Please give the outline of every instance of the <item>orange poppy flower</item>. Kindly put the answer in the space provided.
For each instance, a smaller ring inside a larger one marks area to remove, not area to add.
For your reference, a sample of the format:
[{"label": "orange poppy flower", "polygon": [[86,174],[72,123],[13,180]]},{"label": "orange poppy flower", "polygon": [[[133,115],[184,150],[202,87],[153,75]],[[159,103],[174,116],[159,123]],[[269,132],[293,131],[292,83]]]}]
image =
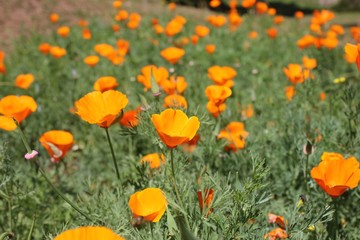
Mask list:
[{"label": "orange poppy flower", "polygon": [[192,44],[195,45],[198,43],[199,39],[200,38],[196,35],[192,35],[190,38]]},{"label": "orange poppy flower", "polygon": [[119,39],[116,43],[117,47],[117,52],[122,55],[126,55],[128,53],[130,46],[130,45],[129,41],[123,39]]},{"label": "orange poppy flower", "polygon": [[206,36],[210,33],[210,29],[208,27],[201,25],[197,25],[195,28],[195,32],[197,36],[201,38]]},{"label": "orange poppy flower", "polygon": [[169,95],[164,98],[164,107],[167,108],[187,108],[187,103],[186,99],[182,96],[177,94],[171,94],[173,95]]},{"label": "orange poppy flower", "polygon": [[249,31],[248,37],[251,39],[256,39],[258,37],[258,33],[255,31],[251,31],[250,33]]},{"label": "orange poppy flower", "polygon": [[341,154],[335,153],[324,152],[321,157],[321,161],[319,165],[315,167],[311,170],[311,176],[324,191],[329,195],[334,198],[338,197],[343,194],[346,190],[356,188],[360,180],[360,164],[355,157],[352,156],[347,159],[344,158]]},{"label": "orange poppy flower", "polygon": [[127,27],[132,30],[133,30],[138,28],[140,23],[139,21],[130,21],[127,23]]},{"label": "orange poppy flower", "polygon": [[210,24],[211,24],[215,27],[220,27],[224,26],[227,22],[227,20],[225,16],[221,15],[216,15],[218,16],[213,16],[213,18],[211,18]]},{"label": "orange poppy flower", "polygon": [[302,38],[297,41],[297,46],[302,49],[307,48],[305,47],[309,47],[313,45],[314,45],[315,41],[315,37],[311,35],[304,35]]},{"label": "orange poppy flower", "polygon": [[243,0],[241,4],[242,7],[246,8],[250,8],[254,6],[256,2],[256,0]]},{"label": "orange poppy flower", "polygon": [[51,13],[53,14],[50,14],[49,18],[52,23],[57,23],[59,19],[59,15],[55,13]]},{"label": "orange poppy flower", "polygon": [[129,16],[129,13],[125,10],[120,10],[116,16],[115,15],[115,20],[118,21],[122,21],[126,20]]},{"label": "orange poppy flower", "polygon": [[225,102],[227,98],[231,96],[232,92],[230,88],[225,86],[215,85],[210,85],[212,86],[208,86],[205,90],[205,94],[209,101],[210,101],[216,104],[221,104]]},{"label": "orange poppy flower", "polygon": [[64,158],[66,154],[71,148],[74,143],[74,139],[72,134],[70,132],[59,130],[53,130],[46,132],[41,136],[39,140],[40,142],[47,151],[49,153],[52,162],[58,162],[63,158]]},{"label": "orange poppy flower", "polygon": [[229,143],[229,145],[225,146],[225,150],[230,150],[235,152],[240,149],[243,149],[245,146],[245,141],[246,137],[250,134],[245,130],[245,127],[243,123],[239,122],[230,122],[226,127],[226,128],[221,130],[217,137],[217,139],[222,139],[222,138],[226,139]]},{"label": "orange poppy flower", "polygon": [[197,134],[188,142],[184,143],[180,145],[181,147],[185,152],[192,153],[195,149],[197,145],[200,140],[200,136]]},{"label": "orange poppy flower", "polygon": [[151,153],[153,154],[148,154],[145,156],[141,158],[140,162],[143,163],[147,163],[149,164],[151,169],[155,169],[160,168],[161,165],[165,164],[165,156],[163,154],[155,153]]},{"label": "orange poppy flower", "polygon": [[302,59],[303,66],[307,69],[312,69],[316,68],[317,64],[317,60],[314,58],[309,58],[306,56],[305,55]]},{"label": "orange poppy flower", "polygon": [[215,84],[224,86],[231,87],[234,85],[233,78],[235,78],[237,74],[237,72],[231,67],[225,66],[221,67],[221,66],[216,65],[209,68],[208,69],[208,76]]},{"label": "orange poppy flower", "polygon": [[118,32],[120,30],[120,26],[118,24],[114,24],[112,25],[112,29],[114,32]]},{"label": "orange poppy flower", "polygon": [[53,57],[57,59],[61,58],[66,55],[67,51],[66,53],[66,49],[56,46],[52,46],[50,49],[50,53]]},{"label": "orange poppy flower", "polygon": [[214,53],[216,49],[216,45],[212,44],[209,44],[205,46],[205,49],[207,53],[212,54]]},{"label": "orange poppy flower", "polygon": [[350,32],[352,37],[356,42],[360,42],[360,27],[356,26],[352,27],[350,27]]},{"label": "orange poppy flower", "polygon": [[97,52],[100,55],[104,57],[106,57],[113,53],[115,51],[114,47],[109,44],[103,43],[101,44],[99,44],[95,45],[94,49],[96,53]]},{"label": "orange poppy flower", "polygon": [[43,43],[39,45],[38,50],[44,54],[46,55],[50,52],[51,46],[49,43]]},{"label": "orange poppy flower", "polygon": [[189,118],[187,116],[182,110],[167,109],[159,114],[153,114],[151,119],[153,123],[160,138],[163,142],[168,148],[175,148],[176,146],[190,141],[195,135],[200,126],[200,123],[197,117],[193,116]]},{"label": "orange poppy flower", "polygon": [[83,39],[88,40],[92,38],[92,34],[90,30],[90,29],[85,28],[85,29],[82,30],[82,35]]},{"label": "orange poppy flower", "polygon": [[122,1],[116,0],[118,1],[113,1],[112,5],[113,5],[114,8],[121,8],[122,6]]},{"label": "orange poppy flower", "polygon": [[295,86],[292,85],[290,86],[285,87],[285,94],[288,101],[292,101],[292,100],[296,93]]},{"label": "orange poppy flower", "polygon": [[304,17],[304,13],[301,11],[296,11],[294,15],[296,19],[302,19]]},{"label": "orange poppy flower", "polygon": [[254,116],[254,109],[252,104],[250,104],[246,106],[242,109],[241,113],[242,115],[243,120],[244,119],[248,119]]},{"label": "orange poppy flower", "polygon": [[63,232],[54,238],[54,240],[85,240],[83,239],[90,240],[97,240],[101,239],[106,240],[125,240],[125,239],[119,236],[112,231],[112,230],[105,227],[93,226],[87,226],[83,227],[80,227],[75,229],[67,230]]},{"label": "orange poppy flower", "polygon": [[322,38],[321,44],[329,49],[333,49],[337,47],[339,41],[338,40],[336,37],[327,37],[323,39]]},{"label": "orange poppy flower", "polygon": [[158,35],[163,33],[164,32],[164,28],[159,24],[157,24],[153,26],[153,28],[156,34],[158,34]]},{"label": "orange poppy flower", "polygon": [[238,4],[237,1],[239,0],[230,0],[229,2],[229,6],[231,10],[236,9],[236,8]]},{"label": "orange poppy flower", "polygon": [[235,11],[231,12],[230,12],[228,16],[230,24],[230,28],[234,29],[239,26],[240,26],[243,21],[242,17]]},{"label": "orange poppy flower", "polygon": [[345,52],[345,56],[346,60],[350,63],[352,63],[356,62],[359,72],[360,70],[360,43],[356,45],[351,44],[347,42],[344,48]]},{"label": "orange poppy flower", "polygon": [[287,224],[286,222],[285,224],[284,217],[280,216],[270,213],[268,213],[268,222],[271,223],[276,223],[280,228],[285,229]]},{"label": "orange poppy flower", "polygon": [[269,8],[267,13],[268,13],[269,16],[275,16],[276,14],[276,9],[274,8]]},{"label": "orange poppy flower", "polygon": [[78,26],[85,28],[86,27],[89,25],[89,22],[83,19],[80,19],[78,22]]},{"label": "orange poppy flower", "polygon": [[138,115],[140,114],[141,110],[140,106],[139,108],[133,109],[135,110],[131,110],[124,112],[124,113],[120,121],[119,120],[119,124],[123,126],[128,128],[132,128],[136,127],[139,123],[139,119]]},{"label": "orange poppy flower", "polygon": [[256,12],[259,14],[263,14],[267,13],[268,9],[268,5],[264,2],[257,2],[256,5]]},{"label": "orange poppy flower", "polygon": [[120,85],[117,82],[115,77],[110,76],[107,76],[103,77],[98,78],[94,84],[94,89],[95,91],[106,92],[104,91],[115,89],[115,88]]},{"label": "orange poppy flower", "polygon": [[[204,189],[204,191],[197,191],[198,200],[201,211],[202,213],[204,210],[204,208],[209,209],[207,213],[206,212],[206,216],[208,216],[213,212],[213,208],[210,208],[213,200],[214,194],[214,190],[211,188],[207,189]],[[204,192],[204,196],[203,198],[203,194]],[[205,204],[205,208],[204,206]]]},{"label": "orange poppy flower", "polygon": [[168,9],[172,11],[174,11],[176,8],[176,3],[174,2],[172,2],[168,4]]},{"label": "orange poppy flower", "polygon": [[278,228],[274,229],[264,235],[264,239],[268,238],[269,240],[284,239],[288,238],[288,236],[286,230],[285,230],[281,228]]},{"label": "orange poppy flower", "polygon": [[24,89],[28,89],[34,80],[34,76],[31,74],[21,74],[17,76],[15,80],[15,86]]},{"label": "orange poppy flower", "polygon": [[23,120],[27,118],[30,114],[36,111],[37,105],[35,101],[32,97],[28,96],[21,96],[9,95],[0,99],[0,115],[3,115],[1,120],[2,120],[0,125],[2,129],[8,130],[12,130],[16,129],[16,125],[12,119],[13,118],[20,124]]},{"label": "orange poppy flower", "polygon": [[294,84],[296,84],[304,82],[309,76],[309,72],[307,69],[303,69],[303,68],[301,65],[297,64],[289,64],[287,68],[285,67],[283,67],[283,71],[286,76],[289,80],[291,82]]},{"label": "orange poppy flower", "polygon": [[321,101],[325,101],[326,99],[326,93],[325,92],[321,92],[319,96]]},{"label": "orange poppy flower", "polygon": [[275,28],[271,28],[267,29],[267,35],[271,38],[273,39],[276,38],[276,37],[278,33],[277,29]]},{"label": "orange poppy flower", "polygon": [[127,96],[118,91],[114,90],[109,90],[102,93],[98,91],[95,91],[87,94],[79,100],[75,102],[75,106],[77,110],[76,114],[80,116],[82,119],[90,124],[96,124],[103,128],[108,128],[117,121],[123,110],[126,106],[128,102]]},{"label": "orange poppy flower", "polygon": [[141,217],[145,220],[151,222],[158,222],[161,218],[165,211],[167,206],[167,202],[166,198],[161,189],[157,188],[147,188],[137,192],[131,195],[128,203],[131,210],[135,218],[136,217]]},{"label": "orange poppy flower", "polygon": [[345,31],[343,27],[344,26],[342,26],[338,24],[335,24],[331,26],[330,29],[340,35],[343,35]]},{"label": "orange poppy flower", "polygon": [[187,83],[184,77],[182,76],[171,76],[169,80],[167,80],[161,81],[161,87],[163,88],[164,92],[170,95],[173,94],[182,94],[185,90],[187,87]]},{"label": "orange poppy flower", "polygon": [[174,47],[170,47],[161,51],[160,54],[163,58],[172,64],[174,64],[178,62],[185,54],[185,50],[180,48]]},{"label": "orange poppy flower", "polygon": [[90,56],[89,56],[84,59],[84,63],[88,65],[90,67],[95,67],[99,61],[100,60],[98,56],[94,55]]},{"label": "orange poppy flower", "polygon": [[274,22],[275,24],[279,24],[283,22],[284,21],[284,17],[282,16],[277,16],[275,17],[274,18]]},{"label": "orange poppy flower", "polygon": [[57,29],[57,34],[64,38],[68,37],[68,36],[70,32],[70,28],[67,26],[62,26]]},{"label": "orange poppy flower", "polygon": [[5,74],[6,72],[6,68],[4,63],[5,53],[1,51],[0,52],[0,73]]},{"label": "orange poppy flower", "polygon": [[220,6],[221,2],[220,0],[212,0],[209,2],[209,6],[213,8],[215,8],[219,6]]},{"label": "orange poppy flower", "polygon": [[165,28],[165,34],[170,37],[174,36],[179,33],[180,33],[183,28],[183,23],[179,21],[175,20],[177,19],[173,19],[169,22],[168,22]]},{"label": "orange poppy flower", "polygon": [[313,12],[313,16],[311,20],[311,23],[313,23],[317,24],[322,25],[326,23],[330,20],[334,18],[335,16],[336,15],[332,12],[328,10],[322,10],[320,11],[316,10]]},{"label": "orange poppy flower", "polygon": [[215,102],[211,101],[209,101],[206,106],[206,107],[208,111],[212,116],[216,118],[219,117],[222,112],[226,110],[226,104],[224,103],[220,103],[216,104]]},{"label": "orange poppy flower", "polygon": [[145,91],[151,89],[151,78],[153,77],[156,82],[158,85],[162,85],[162,82],[167,80],[169,76],[169,73],[167,69],[163,67],[157,67],[154,65],[146,65],[148,66],[144,66],[141,70],[142,75],[138,75],[137,77],[137,81],[143,84],[145,88]]}]

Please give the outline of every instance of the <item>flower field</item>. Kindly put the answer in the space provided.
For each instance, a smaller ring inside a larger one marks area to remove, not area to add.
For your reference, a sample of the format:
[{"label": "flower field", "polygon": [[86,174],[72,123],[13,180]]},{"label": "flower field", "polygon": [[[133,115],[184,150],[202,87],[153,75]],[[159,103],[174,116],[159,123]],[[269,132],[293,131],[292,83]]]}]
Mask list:
[{"label": "flower field", "polygon": [[126,0],[116,0],[106,9],[111,21],[85,16],[72,16],[72,20],[50,10],[46,20],[50,26],[47,34],[34,33],[16,42],[10,51],[0,50],[0,239],[108,240],[117,239],[334,239],[360,239],[360,126],[360,26],[338,24],[337,13],[320,8],[308,14],[298,10],[288,17],[277,14],[277,10],[261,0],[209,0],[209,8],[216,11],[223,3],[230,8],[224,12],[197,10],[200,14],[186,14],[185,7],[170,3],[157,3],[158,14],[141,14]]}]

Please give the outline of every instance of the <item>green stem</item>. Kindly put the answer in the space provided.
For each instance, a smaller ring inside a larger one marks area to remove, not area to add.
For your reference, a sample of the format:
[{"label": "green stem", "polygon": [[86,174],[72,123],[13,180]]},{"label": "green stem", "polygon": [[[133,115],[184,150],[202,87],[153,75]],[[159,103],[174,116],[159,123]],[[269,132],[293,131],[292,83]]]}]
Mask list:
[{"label": "green stem", "polygon": [[94,223],[95,221],[92,219],[84,212],[79,208],[70,200],[57,189],[46,175],[42,169],[40,167],[36,161],[34,161],[41,174],[45,179],[48,183],[59,196],[66,202],[75,210],[80,214],[86,218],[88,220]]},{"label": "green stem", "polygon": [[13,119],[15,123],[18,127],[18,130],[21,138],[26,149],[28,153],[31,153],[32,151],[28,142],[18,122],[14,119]]},{"label": "green stem", "polygon": [[304,174],[305,184],[308,190],[308,166],[309,158],[309,154],[306,154],[306,158],[305,165]]},{"label": "green stem", "polygon": [[114,165],[116,172],[118,180],[121,180],[119,170],[118,168],[116,159],[112,144],[108,129],[109,128],[105,128],[107,138],[110,148],[113,160]]},{"label": "green stem", "polygon": [[5,232],[0,235],[0,240],[12,239],[14,236],[15,235],[11,232]]},{"label": "green stem", "polygon": [[[175,192],[177,200],[178,200],[179,204],[180,205],[183,210],[184,208],[184,206],[181,199],[179,191],[177,186],[175,174],[174,161],[174,152],[173,154],[174,149],[172,147],[170,150],[170,156],[171,168],[173,180],[173,188]],[[189,226],[189,224],[186,216],[185,219],[187,226]]]},{"label": "green stem", "polygon": [[33,231],[35,223],[35,217],[34,215],[31,227],[28,235],[27,240],[31,240],[31,238]]}]

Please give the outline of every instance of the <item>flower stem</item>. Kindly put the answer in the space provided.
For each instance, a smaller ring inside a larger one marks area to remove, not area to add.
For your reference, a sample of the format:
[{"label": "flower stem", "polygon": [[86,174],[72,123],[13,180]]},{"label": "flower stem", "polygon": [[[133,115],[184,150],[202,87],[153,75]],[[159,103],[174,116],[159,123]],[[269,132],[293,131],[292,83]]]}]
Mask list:
[{"label": "flower stem", "polygon": [[16,124],[18,127],[18,131],[22,140],[23,143],[28,153],[31,153],[32,151],[30,146],[20,126],[16,120],[14,118],[13,120]]},{"label": "flower stem", "polygon": [[[180,195],[177,185],[176,180],[175,174],[174,161],[174,152],[173,154],[174,149],[172,147],[170,150],[170,156],[171,168],[173,180],[173,188],[175,192],[178,202],[182,209],[184,209],[184,208]],[[188,227],[189,226],[187,218],[185,216],[185,220]]]},{"label": "flower stem", "polygon": [[46,175],[44,171],[40,168],[39,164],[35,161],[34,161],[41,174],[45,179],[46,181],[60,197],[66,202],[75,210],[80,214],[86,218],[88,220],[92,222],[96,222],[91,218],[84,212],[79,208],[69,199],[64,195],[57,189]]},{"label": "flower stem", "polygon": [[308,190],[308,166],[309,158],[309,154],[306,154],[305,166],[304,173],[305,184]]},{"label": "flower stem", "polygon": [[35,219],[36,219],[34,215],[31,227],[28,235],[27,240],[31,240],[31,238],[33,231],[35,223]]},{"label": "flower stem", "polygon": [[110,148],[113,160],[114,165],[116,172],[118,180],[122,179],[120,177],[119,169],[118,168],[116,159],[112,144],[108,129],[109,128],[105,128],[107,138]]}]

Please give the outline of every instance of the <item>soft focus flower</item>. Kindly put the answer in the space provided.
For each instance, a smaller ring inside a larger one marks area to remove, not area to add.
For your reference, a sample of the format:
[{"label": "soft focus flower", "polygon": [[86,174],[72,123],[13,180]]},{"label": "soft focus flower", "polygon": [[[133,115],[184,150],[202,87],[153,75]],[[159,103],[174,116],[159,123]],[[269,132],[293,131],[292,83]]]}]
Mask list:
[{"label": "soft focus flower", "polygon": [[117,8],[121,8],[122,4],[122,1],[118,0],[114,1],[113,2],[113,7],[117,9]]},{"label": "soft focus flower", "polygon": [[128,102],[127,96],[118,91],[114,90],[109,90],[102,93],[98,91],[95,91],[87,94],[79,100],[75,102],[75,106],[77,110],[76,113],[78,115],[85,121],[91,124],[96,124],[103,128],[108,128],[117,121],[123,110],[126,106]]},{"label": "soft focus flower", "polygon": [[256,39],[258,37],[258,33],[255,31],[251,31],[250,33],[249,31],[248,37],[251,39]]},{"label": "soft focus flower", "polygon": [[351,43],[346,43],[344,50],[345,50],[345,56],[346,60],[350,63],[352,63],[356,62],[359,72],[360,70],[360,43],[356,45],[350,44]]},{"label": "soft focus flower", "polygon": [[54,46],[50,48],[50,53],[53,57],[57,59],[62,57],[66,55],[67,51],[66,53],[66,49],[56,46]]},{"label": "soft focus flower", "polygon": [[224,86],[231,87],[234,85],[233,78],[235,78],[237,74],[237,73],[234,68],[226,66],[221,67],[221,66],[216,65],[209,68],[208,69],[208,76],[216,85],[220,85]]},{"label": "soft focus flower", "polygon": [[57,34],[64,38],[68,37],[68,36],[70,32],[70,28],[67,26],[62,26],[57,29]]},{"label": "soft focus flower", "polygon": [[46,55],[50,52],[51,46],[49,43],[43,43],[39,45],[38,48],[39,51]]},{"label": "soft focus flower", "polygon": [[296,11],[294,15],[296,19],[302,19],[304,17],[304,13],[301,11]]},{"label": "soft focus flower", "polygon": [[173,94],[166,96],[164,99],[164,107],[167,108],[187,108],[187,103],[186,99],[182,96],[177,94]]},{"label": "soft focus flower", "polygon": [[295,96],[296,92],[295,86],[292,85],[290,86],[285,87],[285,95],[288,101],[292,101],[293,97]]},{"label": "soft focus flower", "polygon": [[338,197],[343,194],[346,190],[351,189],[357,187],[360,180],[360,170],[359,166],[360,164],[356,158],[352,156],[346,159],[340,154],[336,153],[324,152],[321,157],[321,161],[319,165],[315,167],[311,171],[311,176],[317,183],[326,193],[332,197]]},{"label": "soft focus flower", "polygon": [[173,47],[169,47],[161,51],[160,54],[163,58],[172,64],[174,64],[178,62],[185,54],[185,50],[184,50],[180,48]]},{"label": "soft focus flower", "polygon": [[309,70],[316,68],[317,64],[317,60],[314,58],[309,58],[306,56],[305,55],[302,59],[303,66],[307,69],[311,69]]},{"label": "soft focus flower", "polygon": [[215,8],[219,6],[220,6],[221,2],[220,0],[211,0],[209,3],[210,7]]},{"label": "soft focus flower", "polygon": [[191,140],[195,135],[200,126],[200,123],[197,117],[193,116],[189,118],[187,116],[182,110],[167,109],[159,114],[153,114],[151,119],[153,123],[160,138],[167,147],[172,148],[176,147],[176,146],[187,142]]},{"label": "soft focus flower", "polygon": [[[208,211],[206,214],[206,216],[208,216],[213,212],[213,208],[210,208],[213,200],[214,194],[214,190],[211,188],[207,188],[203,190],[205,191],[197,191],[198,200],[201,211],[202,212],[205,210],[203,209],[208,209]],[[204,192],[204,197],[203,195]]]},{"label": "soft focus flower", "polygon": [[106,240],[126,240],[116,234],[110,229],[105,227],[95,226],[83,226],[85,227],[80,227],[75,229],[67,230],[63,232],[54,238],[54,240]]},{"label": "soft focus flower", "polygon": [[21,74],[17,76],[15,80],[15,86],[24,89],[28,89],[34,80],[34,76],[31,74]]},{"label": "soft focus flower", "polygon": [[181,144],[181,147],[185,152],[192,153],[195,149],[197,145],[200,140],[200,137],[197,133],[190,141],[185,143]]},{"label": "soft focus flower", "polygon": [[273,39],[276,38],[276,37],[278,33],[277,29],[275,28],[269,28],[268,30],[267,28],[267,33],[269,37]]},{"label": "soft focus flower", "polygon": [[283,22],[284,21],[284,17],[282,16],[275,16],[274,18],[274,22],[275,24],[279,24]]},{"label": "soft focus flower", "polygon": [[151,89],[151,78],[155,78],[154,79],[158,85],[162,85],[163,81],[166,81],[169,77],[169,73],[167,69],[163,67],[158,67],[154,65],[147,65],[147,66],[142,67],[141,72],[143,74],[137,75],[137,81],[143,84],[145,88],[145,91]]},{"label": "soft focus flower", "polygon": [[195,28],[195,32],[198,37],[202,38],[206,36],[210,33],[210,29],[208,27],[201,25],[197,25]]},{"label": "soft focus flower", "polygon": [[243,123],[239,122],[230,122],[225,128],[221,130],[217,137],[218,139],[222,139],[223,138],[227,140],[229,144],[225,148],[226,150],[230,150],[235,152],[240,149],[243,149],[245,146],[245,139],[249,134],[245,129],[245,127]]},{"label": "soft focus flower", "polygon": [[221,27],[225,25],[227,21],[226,17],[222,15],[212,15],[207,18],[208,22],[215,27]]},{"label": "soft focus flower", "polygon": [[32,113],[36,111],[37,105],[35,101],[32,97],[28,96],[21,96],[9,95],[0,99],[0,128],[9,131],[15,130],[17,126],[16,125],[13,120],[13,119],[17,120],[18,125]]},{"label": "soft focus flower", "polygon": [[141,109],[140,107],[133,110],[125,111],[120,121],[119,120],[119,124],[125,127],[130,128],[136,127],[139,123],[139,115],[141,111]]},{"label": "soft focus flower", "polygon": [[74,140],[73,135],[69,132],[61,130],[53,130],[45,132],[42,136],[41,136],[39,140],[42,145],[47,151],[49,154],[51,158],[52,162],[58,162],[63,158],[64,158],[66,154],[71,148],[74,143]]},{"label": "soft focus flower", "polygon": [[164,80],[160,82],[162,89],[163,87],[164,92],[170,95],[173,94],[181,94],[185,91],[187,87],[187,83],[184,77],[182,76],[171,76],[169,80]]},{"label": "soft focus flower", "polygon": [[5,74],[6,72],[6,68],[4,63],[5,53],[1,51],[0,52],[0,73]]},{"label": "soft focus flower", "polygon": [[283,67],[283,71],[284,73],[291,83],[296,84],[304,82],[310,75],[309,70],[303,68],[301,65],[297,64],[289,64],[288,67]]},{"label": "soft focus flower", "polygon": [[257,2],[256,5],[256,12],[259,14],[263,14],[267,13],[268,9],[268,7],[266,3],[264,2]]},{"label": "soft focus flower", "polygon": [[148,154],[141,158],[140,162],[143,163],[147,163],[149,164],[151,169],[155,169],[160,168],[161,165],[165,164],[165,156],[163,154],[155,153],[150,153],[152,154]]},{"label": "soft focus flower", "polygon": [[166,198],[161,189],[157,188],[146,188],[145,190],[139,191],[135,193],[130,196],[129,206],[135,218],[137,217],[141,217],[145,220],[151,222],[158,222],[161,218],[165,211],[167,206],[167,202]]},{"label": "soft focus flower", "polygon": [[49,18],[52,23],[57,23],[59,19],[59,15],[55,13],[51,13],[53,14],[50,14]]},{"label": "soft focus flower", "polygon": [[297,41],[297,46],[302,49],[309,47],[313,45],[314,45],[316,40],[314,36],[310,35],[305,35]]},{"label": "soft focus flower", "polygon": [[275,229],[274,229],[264,235],[264,239],[274,240],[279,239],[286,239],[288,236],[286,230],[285,230],[281,228],[277,228]]},{"label": "soft focus flower", "polygon": [[269,8],[267,13],[268,13],[269,16],[275,16],[276,14],[276,9],[274,8]]},{"label": "soft focus flower", "polygon": [[89,22],[83,19],[80,19],[78,22],[78,26],[85,28],[86,27],[89,25]]},{"label": "soft focus flower", "polygon": [[88,56],[84,59],[84,63],[88,65],[90,67],[95,67],[99,61],[100,60],[98,56],[94,55],[90,55],[92,56]]},{"label": "soft focus flower", "polygon": [[245,8],[250,8],[254,6],[256,2],[256,0],[242,0],[241,6]]},{"label": "soft focus flower", "polygon": [[106,76],[98,78],[94,84],[94,89],[95,91],[106,92],[104,91],[115,89],[115,88],[120,85],[117,82],[115,77],[110,76]]},{"label": "soft focus flower", "polygon": [[174,2],[172,2],[168,4],[168,6],[169,10],[174,11],[176,8],[176,3]]},{"label": "soft focus flower", "polygon": [[82,35],[83,39],[88,40],[92,38],[92,35],[90,29],[84,28],[82,31]]},{"label": "soft focus flower", "polygon": [[321,101],[325,101],[326,99],[326,93],[325,92],[321,92],[319,95]]},{"label": "soft focus flower", "polygon": [[205,49],[207,53],[212,54],[214,53],[216,49],[216,45],[212,44],[209,44],[205,46]]}]

